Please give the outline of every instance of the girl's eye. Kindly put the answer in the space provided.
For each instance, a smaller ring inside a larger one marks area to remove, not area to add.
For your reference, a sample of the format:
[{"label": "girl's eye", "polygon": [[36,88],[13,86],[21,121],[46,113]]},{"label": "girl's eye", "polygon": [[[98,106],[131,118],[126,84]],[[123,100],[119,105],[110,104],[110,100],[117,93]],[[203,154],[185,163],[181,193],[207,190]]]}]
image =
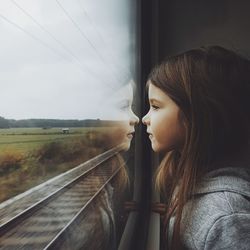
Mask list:
[{"label": "girl's eye", "polygon": [[151,105],[151,107],[154,111],[155,110],[159,109],[159,107],[155,105]]}]

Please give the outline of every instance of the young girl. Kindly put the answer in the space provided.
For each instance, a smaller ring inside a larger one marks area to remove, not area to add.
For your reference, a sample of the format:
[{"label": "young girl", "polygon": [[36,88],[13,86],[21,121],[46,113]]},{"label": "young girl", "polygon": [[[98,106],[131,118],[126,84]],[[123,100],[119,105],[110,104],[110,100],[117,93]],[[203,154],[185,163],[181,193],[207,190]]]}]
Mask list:
[{"label": "young girl", "polygon": [[164,248],[181,249],[250,249],[250,160],[249,139],[250,117],[250,61],[231,51],[218,46],[211,46],[191,50],[170,58],[153,69],[147,82],[150,110],[143,119],[143,123],[147,126],[147,130],[154,151],[163,153],[164,157],[157,172],[156,183],[163,195],[163,199],[167,207],[163,223],[163,236]]}]

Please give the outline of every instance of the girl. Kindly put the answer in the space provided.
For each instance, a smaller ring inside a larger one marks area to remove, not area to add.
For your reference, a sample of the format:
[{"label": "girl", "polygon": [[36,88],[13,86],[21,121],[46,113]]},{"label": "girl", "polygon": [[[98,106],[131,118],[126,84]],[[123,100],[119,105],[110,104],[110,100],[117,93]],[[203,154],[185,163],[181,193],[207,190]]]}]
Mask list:
[{"label": "girl", "polygon": [[162,152],[164,156],[156,176],[156,184],[162,193],[166,207],[166,211],[163,222],[163,243],[171,249],[249,249],[250,245],[250,157],[249,150],[250,106],[250,61],[231,51],[218,46],[211,46],[191,50],[170,58],[153,69],[147,83],[150,109],[143,121],[147,128],[152,147],[155,152]]}]

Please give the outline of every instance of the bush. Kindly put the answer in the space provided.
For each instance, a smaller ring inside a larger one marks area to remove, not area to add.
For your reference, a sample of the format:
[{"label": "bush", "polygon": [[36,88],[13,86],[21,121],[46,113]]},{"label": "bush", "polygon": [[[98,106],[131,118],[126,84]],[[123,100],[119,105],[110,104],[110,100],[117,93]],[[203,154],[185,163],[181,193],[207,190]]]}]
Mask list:
[{"label": "bush", "polygon": [[5,153],[4,152],[1,156],[0,154],[0,173],[1,175],[8,174],[20,168],[21,168],[23,159],[23,155],[21,153],[14,151],[10,151]]},{"label": "bush", "polygon": [[56,142],[50,142],[52,143],[45,144],[40,148],[39,148],[35,154],[39,162],[43,163],[46,162],[51,161],[55,161],[62,152],[62,143],[60,142],[54,141]]},{"label": "bush", "polygon": [[88,146],[96,148],[100,148],[104,150],[105,151],[111,148],[112,147],[117,145],[117,141],[115,137],[114,139],[114,129],[110,130],[106,130],[102,132],[96,131],[90,131],[86,134],[87,144]]},{"label": "bush", "polygon": [[37,160],[41,163],[46,163],[51,162],[58,163],[71,161],[73,160],[81,155],[83,155],[86,148],[85,144],[83,144],[80,140],[76,139],[71,140],[73,141],[59,142],[52,142],[48,144],[43,145],[36,153]]}]

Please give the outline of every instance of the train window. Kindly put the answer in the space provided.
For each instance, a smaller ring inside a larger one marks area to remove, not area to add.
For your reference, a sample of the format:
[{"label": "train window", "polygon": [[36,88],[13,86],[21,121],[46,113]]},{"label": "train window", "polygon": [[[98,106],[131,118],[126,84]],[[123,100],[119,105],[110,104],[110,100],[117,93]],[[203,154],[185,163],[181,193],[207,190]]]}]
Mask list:
[{"label": "train window", "polygon": [[13,0],[0,2],[0,29],[1,33],[0,60],[0,190],[0,249],[116,249],[118,245],[126,223],[127,215],[124,211],[123,201],[132,198],[133,190],[135,135],[138,119],[135,113],[134,99],[138,77],[138,46],[136,32],[137,22],[136,11],[137,1],[109,0],[100,1],[86,0],[75,0],[71,1],[61,0]]}]

